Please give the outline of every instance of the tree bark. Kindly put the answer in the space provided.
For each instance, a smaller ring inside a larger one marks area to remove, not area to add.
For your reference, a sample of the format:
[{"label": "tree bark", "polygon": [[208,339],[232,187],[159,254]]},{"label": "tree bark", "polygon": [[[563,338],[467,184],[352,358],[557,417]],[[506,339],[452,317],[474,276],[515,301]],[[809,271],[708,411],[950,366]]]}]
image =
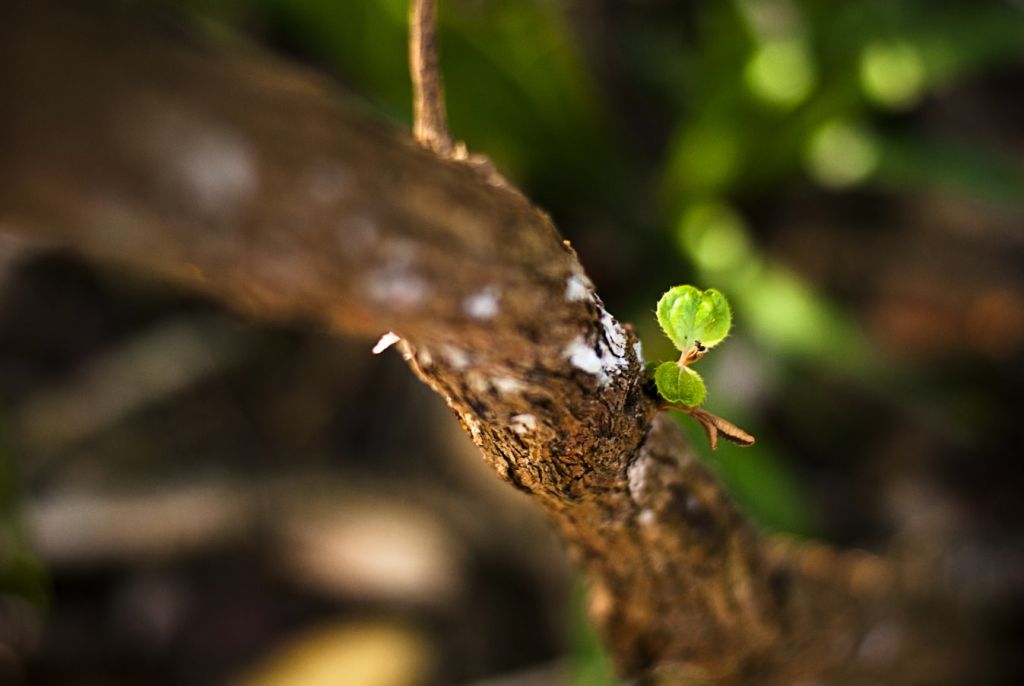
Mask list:
[{"label": "tree bark", "polygon": [[864,555],[843,555],[818,547],[782,546],[755,532],[659,407],[645,378],[636,336],[606,311],[568,244],[562,241],[549,218],[506,184],[491,182],[469,163],[441,158],[415,144],[405,132],[375,122],[322,78],[252,50],[216,47],[174,17],[131,2],[23,2],[9,4],[0,23],[2,118],[0,157],[0,230],[199,290],[258,317],[310,321],[339,332],[376,335],[391,330],[401,336],[404,355],[420,377],[445,398],[499,476],[532,495],[554,523],[589,580],[592,613],[622,673],[665,683],[841,683],[870,676],[891,683],[939,683],[966,664],[954,638],[932,628],[935,609],[926,594],[906,588],[883,561]]}]

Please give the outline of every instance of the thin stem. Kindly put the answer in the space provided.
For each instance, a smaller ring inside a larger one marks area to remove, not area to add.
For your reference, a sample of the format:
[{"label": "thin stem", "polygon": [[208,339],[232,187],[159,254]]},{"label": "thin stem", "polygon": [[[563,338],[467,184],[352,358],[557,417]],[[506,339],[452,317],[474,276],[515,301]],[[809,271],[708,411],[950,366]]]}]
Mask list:
[{"label": "thin stem", "polygon": [[445,157],[451,156],[455,147],[447,126],[443,85],[439,67],[436,33],[436,0],[410,0],[410,42],[409,49],[410,71],[413,88],[414,123],[413,132],[417,141]]},{"label": "thin stem", "polygon": [[665,402],[662,406],[667,409],[673,409],[688,414],[696,420],[706,432],[709,442],[713,450],[717,450],[717,441],[720,436],[733,443],[742,447],[749,447],[755,443],[754,436],[727,420],[711,413],[699,407],[693,407],[680,404]]}]

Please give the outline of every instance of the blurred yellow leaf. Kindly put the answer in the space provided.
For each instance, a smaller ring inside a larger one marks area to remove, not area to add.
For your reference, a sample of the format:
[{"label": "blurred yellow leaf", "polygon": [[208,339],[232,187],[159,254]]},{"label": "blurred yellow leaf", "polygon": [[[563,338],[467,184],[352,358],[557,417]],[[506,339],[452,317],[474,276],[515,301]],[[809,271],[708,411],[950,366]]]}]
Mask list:
[{"label": "blurred yellow leaf", "polygon": [[432,668],[431,648],[420,633],[401,623],[385,621],[370,621],[359,623],[345,623],[319,627],[293,638],[233,682],[235,686],[385,686],[412,686],[428,682]]}]

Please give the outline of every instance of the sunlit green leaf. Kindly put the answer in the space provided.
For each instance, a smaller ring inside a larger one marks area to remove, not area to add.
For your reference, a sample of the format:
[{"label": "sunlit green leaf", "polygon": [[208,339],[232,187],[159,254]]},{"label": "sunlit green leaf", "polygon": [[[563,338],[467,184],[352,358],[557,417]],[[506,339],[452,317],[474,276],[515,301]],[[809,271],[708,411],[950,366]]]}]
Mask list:
[{"label": "sunlit green leaf", "polygon": [[658,366],[655,372],[655,380],[659,393],[670,402],[692,407],[702,404],[706,396],[706,388],[701,376],[688,367],[683,366],[675,362],[665,362]]},{"label": "sunlit green leaf", "polygon": [[731,311],[725,296],[715,289],[709,289],[703,292],[693,286],[685,285],[675,287],[666,292],[659,301],[657,308],[657,316],[660,326],[680,351],[686,352],[692,349],[698,341],[705,348],[713,347],[722,341],[728,334],[731,324]]}]

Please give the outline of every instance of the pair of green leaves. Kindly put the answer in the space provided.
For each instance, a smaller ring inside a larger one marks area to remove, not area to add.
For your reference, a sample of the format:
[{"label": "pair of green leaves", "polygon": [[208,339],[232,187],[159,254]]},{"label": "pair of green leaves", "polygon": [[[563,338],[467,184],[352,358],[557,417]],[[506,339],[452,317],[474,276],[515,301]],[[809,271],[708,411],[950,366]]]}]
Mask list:
[{"label": "pair of green leaves", "polygon": [[741,446],[750,446],[756,442],[753,436],[734,424],[699,407],[706,397],[706,388],[701,376],[689,366],[702,358],[706,352],[726,338],[731,326],[731,312],[728,302],[722,293],[713,289],[702,291],[691,285],[673,287],[663,295],[657,306],[657,317],[661,327],[681,353],[679,360],[661,363],[652,371],[659,394],[667,401],[667,406],[688,414],[702,426],[708,438],[712,450],[716,450],[719,437]]},{"label": "pair of green leaves", "polygon": [[696,407],[702,404],[706,396],[706,387],[702,378],[689,365],[703,357],[707,350],[715,346],[727,337],[731,326],[731,311],[725,296],[716,289],[701,290],[693,286],[685,285],[672,288],[663,295],[657,304],[657,319],[662,329],[681,353],[679,361],[665,362],[657,366],[654,372],[654,379],[659,392],[668,402],[689,407]]}]

